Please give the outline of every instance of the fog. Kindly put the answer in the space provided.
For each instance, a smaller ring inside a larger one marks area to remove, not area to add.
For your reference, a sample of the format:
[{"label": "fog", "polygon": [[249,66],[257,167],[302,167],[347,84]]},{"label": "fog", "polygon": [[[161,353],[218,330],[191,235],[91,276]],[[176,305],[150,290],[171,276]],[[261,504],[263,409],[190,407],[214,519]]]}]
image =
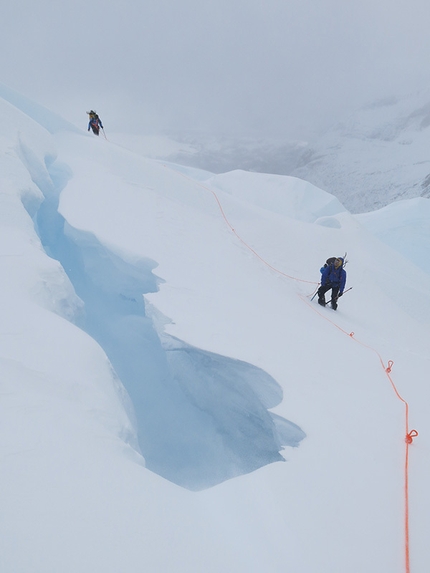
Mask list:
[{"label": "fog", "polygon": [[52,0],[3,0],[0,27],[0,81],[82,127],[86,125],[86,110],[93,108],[99,112],[107,130],[143,133],[162,131],[186,131],[267,137],[304,138],[336,121],[368,101],[425,87],[429,82],[428,60],[430,45],[428,30],[430,7],[424,0],[347,0],[180,0],[124,0],[120,3],[95,0],[60,2]]}]

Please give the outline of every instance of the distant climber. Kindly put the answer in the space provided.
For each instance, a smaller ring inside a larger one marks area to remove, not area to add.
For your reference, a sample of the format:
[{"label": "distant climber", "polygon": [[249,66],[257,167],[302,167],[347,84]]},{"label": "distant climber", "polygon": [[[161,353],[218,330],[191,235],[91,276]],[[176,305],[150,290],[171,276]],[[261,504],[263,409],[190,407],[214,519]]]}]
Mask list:
[{"label": "distant climber", "polygon": [[103,126],[101,121],[99,117],[95,111],[93,110],[92,110],[86,113],[89,115],[88,132],[91,129],[96,136],[99,136],[100,128],[103,129]]},{"label": "distant climber", "polygon": [[326,306],[325,293],[331,289],[331,306],[335,311],[338,305],[336,300],[343,295],[346,282],[346,272],[344,268],[345,259],[341,257],[337,258],[331,257],[333,258],[328,259],[325,265],[320,269],[321,273],[321,285],[318,290],[318,303],[323,306]]}]

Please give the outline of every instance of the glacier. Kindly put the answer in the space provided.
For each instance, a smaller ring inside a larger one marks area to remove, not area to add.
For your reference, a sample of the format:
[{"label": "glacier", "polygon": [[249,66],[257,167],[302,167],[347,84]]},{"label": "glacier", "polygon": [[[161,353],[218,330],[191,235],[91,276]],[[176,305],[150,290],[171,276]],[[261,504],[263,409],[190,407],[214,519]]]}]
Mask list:
[{"label": "glacier", "polygon": [[[420,433],[411,447],[410,532],[413,570],[424,571],[428,560],[428,400],[427,370],[429,359],[430,279],[423,249],[416,258],[417,246],[430,239],[424,215],[429,199],[400,202],[369,214],[353,215],[333,196],[301,179],[235,171],[218,175],[147,158],[112,141],[94,138],[8,89],[0,92],[1,238],[1,418],[2,502],[0,567],[3,572],[142,571],[208,572],[315,571],[403,571],[403,489],[404,407],[390,387],[375,351],[393,363],[393,377],[409,404],[411,423]],[[348,251],[348,285],[354,288],[341,299],[337,313],[310,303],[325,258]]]}]

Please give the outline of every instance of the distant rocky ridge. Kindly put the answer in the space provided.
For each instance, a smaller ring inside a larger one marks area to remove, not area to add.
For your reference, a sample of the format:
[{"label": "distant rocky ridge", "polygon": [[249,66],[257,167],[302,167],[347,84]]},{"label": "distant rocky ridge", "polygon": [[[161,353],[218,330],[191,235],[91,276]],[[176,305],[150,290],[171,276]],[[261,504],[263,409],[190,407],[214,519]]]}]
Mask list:
[{"label": "distant rocky ridge", "polygon": [[397,200],[419,197],[430,197],[430,89],[399,98],[390,97],[372,103],[362,108],[343,122],[339,123],[311,142],[274,140],[245,138],[207,137],[199,135],[175,135],[170,137],[183,144],[183,148],[162,158],[170,161],[218,173],[239,169],[258,172],[297,176],[333,194],[354,214],[378,209]]}]

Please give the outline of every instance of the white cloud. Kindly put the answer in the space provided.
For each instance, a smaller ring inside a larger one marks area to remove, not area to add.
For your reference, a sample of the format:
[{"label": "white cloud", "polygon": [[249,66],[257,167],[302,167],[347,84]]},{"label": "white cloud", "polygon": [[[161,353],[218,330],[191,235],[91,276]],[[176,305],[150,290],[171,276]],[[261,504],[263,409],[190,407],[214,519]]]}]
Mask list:
[{"label": "white cloud", "polygon": [[402,0],[377,2],[355,0],[351,2],[304,0],[299,1],[185,0],[179,3],[149,0],[106,4],[98,0],[78,1],[69,4],[48,2],[34,4],[28,0],[13,2],[8,0],[0,25],[2,81],[78,123],[85,122],[84,107],[96,107],[114,130],[127,123],[128,129],[139,131],[157,127],[166,128],[214,130],[240,133],[252,131],[263,135],[275,132],[288,136],[299,136],[325,124],[365,101],[426,80],[429,43],[426,25],[429,8],[423,0],[411,4]]}]

